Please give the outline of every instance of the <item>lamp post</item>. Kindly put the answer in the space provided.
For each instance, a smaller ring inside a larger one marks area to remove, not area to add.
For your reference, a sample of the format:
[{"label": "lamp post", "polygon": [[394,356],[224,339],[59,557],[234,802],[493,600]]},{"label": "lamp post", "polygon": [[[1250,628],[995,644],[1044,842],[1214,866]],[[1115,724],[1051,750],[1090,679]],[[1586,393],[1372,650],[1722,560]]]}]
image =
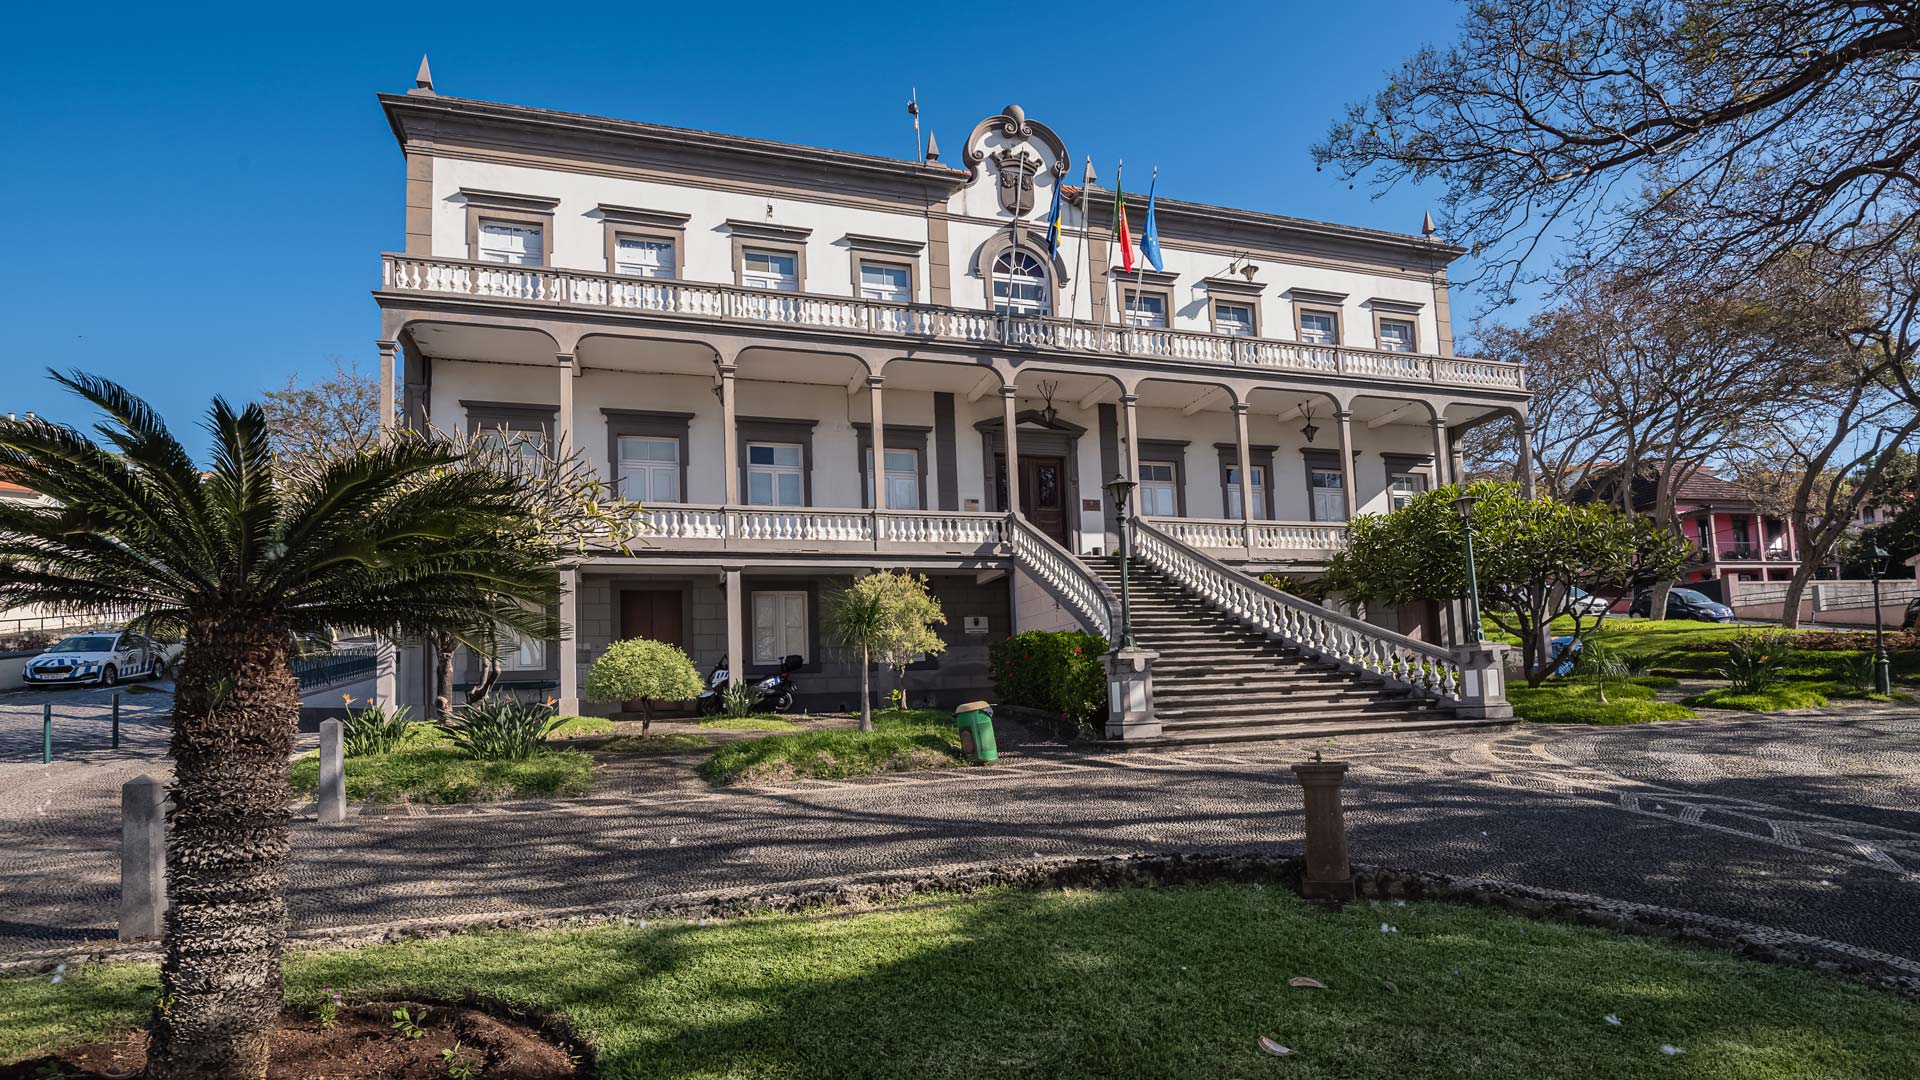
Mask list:
[{"label": "lamp post", "polygon": [[1121,622],[1118,648],[1131,650],[1134,646],[1131,624],[1129,571],[1130,551],[1130,497],[1137,484],[1122,474],[1118,474],[1104,486],[1117,508],[1119,540],[1121,595]]},{"label": "lamp post", "polygon": [[1880,580],[1887,567],[1891,554],[1885,549],[1875,544],[1871,552],[1870,568],[1875,612],[1875,634],[1874,683],[1877,694],[1886,695],[1891,694],[1890,663],[1884,643],[1884,630],[1881,603]]},{"label": "lamp post", "polygon": [[1465,618],[1466,624],[1465,642],[1476,645],[1482,640],[1480,614],[1478,604],[1477,575],[1475,570],[1471,510],[1477,500],[1476,496],[1463,493],[1453,501],[1461,516],[1465,535],[1465,566],[1467,577],[1467,589]]}]

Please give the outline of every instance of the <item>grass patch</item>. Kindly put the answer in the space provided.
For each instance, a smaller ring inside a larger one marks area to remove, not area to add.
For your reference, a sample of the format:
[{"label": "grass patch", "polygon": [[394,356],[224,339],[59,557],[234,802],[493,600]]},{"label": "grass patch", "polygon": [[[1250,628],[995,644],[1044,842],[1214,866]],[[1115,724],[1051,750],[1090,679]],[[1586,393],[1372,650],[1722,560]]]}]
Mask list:
[{"label": "grass patch", "polygon": [[1828,695],[1822,691],[1826,684],[1817,683],[1787,682],[1759,691],[1742,693],[1726,687],[1718,688],[1694,695],[1685,700],[1687,705],[1763,713],[1820,707],[1828,704]]},{"label": "grass patch", "polygon": [[962,765],[959,733],[947,714],[939,710],[886,710],[874,713],[874,730],[840,729],[797,732],[729,743],[718,748],[699,770],[710,783],[722,784],[804,778],[829,779]]},{"label": "grass patch", "polygon": [[[314,1003],[327,983],[354,997],[407,993],[455,999],[469,992],[561,1013],[594,1045],[602,1077],[814,1078],[858,1074],[878,1080],[954,1080],[979,1077],[1294,1077],[1309,1080],[1692,1077],[1720,1080],[1873,1080],[1920,1075],[1920,1007],[1852,984],[1712,952],[1444,904],[1354,905],[1339,913],[1316,912],[1283,890],[1212,886],[1111,891],[1011,892],[824,918],[812,914],[528,933],[495,931],[291,956],[286,968],[290,1003]],[[126,1031],[149,1013],[156,976],[152,965],[78,965],[56,986],[44,976],[0,979],[0,1062]],[[1298,1051],[1285,1062],[1262,1056],[1255,1042],[1262,1034]],[[1330,990],[1289,989],[1292,975],[1314,976]]]},{"label": "grass patch", "polygon": [[649,735],[622,735],[600,742],[593,747],[596,751],[645,754],[674,752],[711,746],[709,739],[688,733]]},{"label": "grass patch", "polygon": [[[1640,662],[1660,672],[1690,677],[1711,677],[1715,669],[1725,664],[1725,653],[1717,649],[1743,633],[1765,632],[1822,634],[1827,630],[1781,631],[1777,628],[1733,626],[1687,620],[1650,621],[1645,619],[1610,617],[1593,633],[1592,640],[1599,641],[1624,658]],[[1871,650],[1814,650],[1789,648],[1785,676],[1796,679],[1845,683],[1853,666]],[[1895,678],[1920,679],[1920,650],[1891,650],[1890,665]],[[1716,651],[1700,651],[1701,644],[1717,646]],[[1556,623],[1556,632],[1566,632],[1564,627]]]},{"label": "grass patch", "polygon": [[564,739],[611,734],[616,728],[612,720],[600,717],[575,716],[564,719],[560,725],[547,736],[551,740]]},{"label": "grass patch", "polygon": [[797,730],[798,725],[791,721],[773,715],[754,715],[745,717],[715,717],[699,721],[699,727],[722,730],[748,730],[776,732]]},{"label": "grass patch", "polygon": [[[464,756],[459,750],[442,744],[410,744],[394,753],[345,758],[344,766],[346,795],[349,800],[381,803],[410,802],[445,804],[486,801],[519,797],[581,796],[589,790],[592,760],[584,751],[553,749],[521,761],[479,761]],[[319,766],[317,752],[298,758],[289,769],[293,786],[297,792],[311,797],[317,789]]]},{"label": "grass patch", "polygon": [[1588,680],[1551,679],[1537,687],[1509,684],[1508,694],[1517,718],[1538,723],[1576,723],[1596,725],[1622,725],[1693,718],[1696,714],[1685,705],[1657,700],[1655,689],[1641,680],[1608,684],[1606,703],[1599,701],[1597,688]]}]

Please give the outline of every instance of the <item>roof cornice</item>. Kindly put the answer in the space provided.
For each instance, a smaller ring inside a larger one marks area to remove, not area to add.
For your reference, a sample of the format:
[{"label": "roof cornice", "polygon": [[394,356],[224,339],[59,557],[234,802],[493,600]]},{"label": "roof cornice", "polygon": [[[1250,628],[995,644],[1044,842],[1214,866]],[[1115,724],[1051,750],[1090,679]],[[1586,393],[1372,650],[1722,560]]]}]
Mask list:
[{"label": "roof cornice", "polygon": [[462,120],[494,123],[623,140],[673,149],[697,149],[771,162],[781,161],[827,168],[876,180],[890,180],[947,186],[957,189],[968,183],[968,173],[936,163],[923,165],[911,161],[642,122],[438,95],[432,97],[382,93],[377,96],[403,149],[409,142],[407,124]]},{"label": "roof cornice", "polygon": [[[1462,246],[1415,235],[1173,199],[1156,196],[1156,210],[1176,229],[1183,225],[1225,225],[1268,230],[1353,243],[1388,247],[1438,259],[1442,266],[1466,254],[1468,249]],[[1089,211],[1096,206],[1105,209],[1110,220],[1114,197],[1111,191],[1096,186],[1090,190],[1080,189],[1076,201]],[[1143,214],[1145,205],[1137,194],[1129,200],[1129,211]]]}]

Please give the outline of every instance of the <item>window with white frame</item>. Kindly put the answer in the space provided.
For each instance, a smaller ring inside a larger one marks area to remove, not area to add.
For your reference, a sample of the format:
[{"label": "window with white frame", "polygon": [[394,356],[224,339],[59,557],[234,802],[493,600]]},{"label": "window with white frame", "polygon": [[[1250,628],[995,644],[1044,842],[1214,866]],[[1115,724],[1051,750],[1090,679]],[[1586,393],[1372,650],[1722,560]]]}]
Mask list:
[{"label": "window with white frame", "polygon": [[509,632],[506,643],[508,647],[501,660],[501,671],[532,671],[543,670],[546,666],[546,642],[526,637],[514,632]]},{"label": "window with white frame", "polygon": [[618,440],[618,494],[623,498],[644,503],[675,503],[680,501],[680,440],[676,438],[651,436],[620,436]]},{"label": "window with white frame", "polygon": [[1124,288],[1123,313],[1127,325],[1146,328],[1165,328],[1169,326],[1167,294]]},{"label": "window with white frame", "polygon": [[1173,517],[1178,515],[1177,469],[1174,463],[1166,462],[1143,461],[1140,465],[1141,472],[1138,511],[1141,515],[1160,517]]},{"label": "window with white frame", "polygon": [[748,287],[781,291],[799,291],[797,257],[794,253],[764,249],[747,248],[742,251],[742,284]]},{"label": "window with white frame", "polygon": [[1251,337],[1255,333],[1254,310],[1251,305],[1234,302],[1216,301],[1214,305],[1215,332],[1228,335]]},{"label": "window with white frame", "polygon": [[1315,467],[1310,470],[1312,521],[1337,521],[1346,519],[1346,510],[1344,493],[1345,477],[1339,469]]},{"label": "window with white frame", "polygon": [[[1242,518],[1240,472],[1238,465],[1229,465],[1226,471],[1226,510],[1228,518]],[[1267,519],[1265,466],[1251,466],[1253,493],[1253,519]]]},{"label": "window with white frame", "polygon": [[749,443],[747,449],[747,501],[750,505],[805,506],[804,455],[802,445],[795,443]]},{"label": "window with white frame", "polygon": [[874,502],[873,452],[870,447],[865,450],[864,466],[867,506],[883,509],[908,510],[919,510],[919,453],[913,449],[887,448],[884,457],[884,488],[887,496],[884,505]]},{"label": "window with white frame", "polygon": [[477,261],[517,265],[542,265],[544,248],[542,227],[536,225],[483,219],[477,224]]},{"label": "window with white frame", "polygon": [[752,594],[752,663],[764,665],[778,664],[788,655],[808,656],[809,650],[808,633],[807,592],[800,590],[785,591],[757,591]]},{"label": "window with white frame", "polygon": [[614,272],[619,275],[655,278],[674,278],[676,264],[675,242],[668,238],[631,235],[620,235],[616,238]]},{"label": "window with white frame", "polygon": [[1300,335],[1302,342],[1327,345],[1337,344],[1337,319],[1333,313],[1321,311],[1302,311],[1299,316]]},{"label": "window with white frame", "polygon": [[992,266],[992,284],[993,311],[1001,313],[1046,315],[1051,312],[1050,279],[1044,266],[1038,258],[1026,251],[1008,250],[996,258]]},{"label": "window with white frame", "polygon": [[1411,320],[1382,318],[1378,322],[1378,347],[1384,351],[1405,352],[1410,353],[1415,351],[1416,339],[1415,325]]},{"label": "window with white frame", "polygon": [[1390,510],[1400,510],[1409,504],[1418,496],[1428,491],[1428,480],[1425,474],[1407,471],[1397,471],[1390,474],[1388,488]]},{"label": "window with white frame", "polygon": [[904,265],[863,260],[860,264],[860,294],[863,299],[900,303],[912,302],[910,269]]}]

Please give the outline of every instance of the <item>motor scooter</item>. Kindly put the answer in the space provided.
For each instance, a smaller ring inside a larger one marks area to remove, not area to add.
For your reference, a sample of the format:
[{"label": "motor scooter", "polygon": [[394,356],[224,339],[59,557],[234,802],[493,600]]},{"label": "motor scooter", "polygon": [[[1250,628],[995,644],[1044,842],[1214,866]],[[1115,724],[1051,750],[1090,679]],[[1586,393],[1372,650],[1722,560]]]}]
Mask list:
[{"label": "motor scooter", "polygon": [[[798,654],[785,656],[776,673],[752,685],[758,696],[756,708],[762,711],[783,713],[793,711],[798,684],[792,674],[805,664],[804,658]],[[724,710],[724,695],[732,681],[726,660],[722,657],[709,672],[707,689],[696,698],[696,709],[701,716],[719,715]]]}]

